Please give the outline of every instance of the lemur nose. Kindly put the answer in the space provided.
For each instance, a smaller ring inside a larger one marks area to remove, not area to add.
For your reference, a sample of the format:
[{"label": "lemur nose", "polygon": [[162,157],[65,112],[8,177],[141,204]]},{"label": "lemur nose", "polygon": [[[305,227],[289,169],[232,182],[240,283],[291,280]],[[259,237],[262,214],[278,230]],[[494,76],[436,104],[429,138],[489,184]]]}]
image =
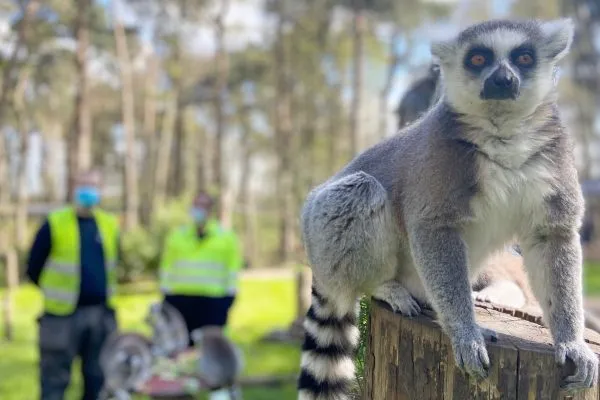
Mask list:
[{"label": "lemur nose", "polygon": [[494,77],[494,83],[499,87],[508,87],[512,85],[513,81],[513,77],[509,74],[503,71],[499,71]]}]

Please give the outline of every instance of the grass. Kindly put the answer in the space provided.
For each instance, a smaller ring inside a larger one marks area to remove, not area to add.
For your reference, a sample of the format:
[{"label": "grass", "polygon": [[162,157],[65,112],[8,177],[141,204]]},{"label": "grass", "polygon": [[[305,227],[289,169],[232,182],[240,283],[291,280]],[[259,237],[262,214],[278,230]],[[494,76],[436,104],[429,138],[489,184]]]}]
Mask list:
[{"label": "grass", "polygon": [[[245,375],[285,375],[297,372],[299,363],[299,348],[290,345],[260,343],[258,339],[273,328],[286,326],[293,320],[295,308],[294,282],[290,280],[254,280],[248,279],[242,281],[239,297],[232,310],[230,317],[231,330],[234,339],[244,351],[246,364]],[[12,343],[0,342],[0,400],[33,400],[38,398],[37,341],[37,327],[35,320],[41,309],[41,298],[37,289],[30,285],[24,285],[15,294],[15,339]],[[117,313],[120,329],[149,333],[148,329],[142,321],[146,313],[149,304],[157,299],[156,286],[154,282],[142,282],[122,288],[118,297]],[[254,388],[244,389],[244,400],[291,400],[296,398],[295,385],[290,384],[275,388]],[[584,272],[585,296],[600,296],[600,263],[587,263]],[[66,400],[79,400],[81,385],[79,366],[76,362],[73,369],[72,383],[67,393]],[[3,326],[3,316],[0,314],[0,326]],[[135,400],[141,400],[145,397],[139,396]]]},{"label": "grass", "polygon": [[600,262],[586,262],[584,270],[584,292],[586,296],[593,296],[595,297],[600,296]]},{"label": "grass", "polygon": [[[294,318],[295,305],[294,282],[290,280],[249,280],[242,280],[239,296],[231,311],[230,320],[232,336],[245,353],[245,375],[288,375],[298,371],[300,350],[295,346],[259,342],[260,337],[274,328],[287,326]],[[41,309],[41,298],[37,289],[29,285],[24,285],[15,294],[15,338],[12,343],[0,342],[0,400],[33,400],[39,397],[38,379],[37,325],[35,320]],[[148,327],[142,322],[149,304],[159,298],[152,284],[144,287],[128,287],[118,297],[117,316],[120,329],[149,333]],[[255,388],[244,390],[244,400],[284,400],[296,398],[295,384],[288,384],[281,387]],[[79,366],[76,362],[73,369],[72,381],[65,400],[79,400],[81,389]],[[4,320],[0,315],[0,327]],[[145,398],[139,395],[136,400]]]}]

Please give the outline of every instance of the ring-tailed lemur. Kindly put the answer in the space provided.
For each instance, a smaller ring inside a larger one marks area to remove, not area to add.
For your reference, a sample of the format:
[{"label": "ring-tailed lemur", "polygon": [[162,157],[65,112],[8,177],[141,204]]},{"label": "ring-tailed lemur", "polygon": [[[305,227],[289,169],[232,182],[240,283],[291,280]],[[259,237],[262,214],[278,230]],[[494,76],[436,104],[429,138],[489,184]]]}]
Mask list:
[{"label": "ring-tailed lemur", "polygon": [[[484,263],[473,282],[473,298],[480,301],[484,301],[507,307],[521,309],[539,314],[541,309],[530,287],[524,266],[521,252],[517,249],[518,245],[514,244],[499,252],[494,254]],[[439,67],[435,64],[430,64],[426,74],[416,79],[403,96],[397,111],[399,124],[401,128],[417,120],[439,100],[441,90]],[[582,245],[590,241],[590,232],[593,228],[593,219],[591,214],[584,214],[583,224],[580,231]],[[590,312],[584,309],[585,326],[600,333],[600,319]]]},{"label": "ring-tailed lemur", "polygon": [[240,349],[224,335],[222,327],[216,326],[206,326],[195,330],[190,334],[198,351],[197,374],[211,390],[209,397],[210,400],[241,400],[242,396],[237,382],[242,371],[244,362],[242,353]]},{"label": "ring-tailed lemur", "polygon": [[402,98],[396,111],[398,118],[398,125],[400,129],[422,116],[439,99],[440,85],[438,84],[440,76],[440,70],[438,65],[434,64],[430,64],[425,75],[414,81]]},{"label": "ring-tailed lemur", "polygon": [[414,315],[420,312],[419,302],[431,303],[452,344],[456,364],[474,377],[487,377],[490,363],[481,328],[476,325],[469,279],[486,258],[516,237],[522,248],[533,288],[554,337],[557,363],[564,364],[568,356],[574,363],[577,371],[561,383],[569,391],[596,385],[599,360],[583,340],[583,326],[581,249],[578,234],[583,212],[583,200],[574,165],[571,139],[562,125],[556,104],[555,65],[568,53],[573,34],[572,21],[565,19],[553,21],[488,21],[467,28],[454,39],[432,44],[432,53],[442,69],[442,99],[420,119],[400,133],[363,152],[329,180],[309,192],[301,216],[304,245],[313,271],[313,299],[305,321],[306,336],[302,354],[299,399],[346,400],[354,380],[353,352],[357,344],[356,298],[364,292],[384,301],[403,314]]}]

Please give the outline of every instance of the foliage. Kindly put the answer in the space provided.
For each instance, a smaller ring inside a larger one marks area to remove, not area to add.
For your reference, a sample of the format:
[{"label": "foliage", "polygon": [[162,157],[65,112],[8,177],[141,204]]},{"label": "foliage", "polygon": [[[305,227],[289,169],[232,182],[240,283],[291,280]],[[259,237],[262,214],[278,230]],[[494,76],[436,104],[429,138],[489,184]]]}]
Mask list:
[{"label": "foliage", "polygon": [[121,247],[119,275],[119,280],[125,282],[130,282],[141,276],[144,272],[157,270],[159,260],[161,243],[156,235],[154,235],[148,230],[140,226],[124,233],[121,240]]},{"label": "foliage", "polygon": [[185,223],[188,219],[188,207],[189,201],[186,199],[176,199],[168,202],[165,206],[158,209],[154,215],[150,225],[146,227],[139,226],[131,230],[122,233],[121,242],[121,259],[119,271],[119,277],[121,281],[130,282],[138,278],[147,273],[154,273],[157,271],[165,238],[169,231]]},{"label": "foliage", "polygon": [[356,380],[361,394],[364,389],[365,368],[367,345],[367,340],[369,332],[369,317],[371,302],[369,296],[365,296],[360,299],[360,306],[358,322],[358,326],[360,334],[359,343],[355,359],[356,365]]},{"label": "foliage", "polygon": [[[265,343],[259,339],[271,329],[288,325],[294,319],[294,284],[292,279],[256,280],[243,278],[241,284],[239,297],[233,307],[230,316],[232,336],[234,341],[241,346],[246,362],[245,374],[261,376],[266,375],[286,375],[298,372],[300,350],[295,346]],[[0,399],[9,400],[34,399],[38,397],[37,338],[35,319],[41,308],[41,297],[38,290],[27,284],[16,293],[16,319],[15,324],[16,340],[11,343],[2,343],[2,357],[0,361]],[[156,291],[146,291],[129,284],[127,290],[120,291],[129,293],[117,295],[117,315],[120,329],[144,333],[149,333],[143,319],[150,303],[156,300],[159,296]],[[293,400],[297,396],[293,383],[280,387],[260,387],[244,390],[244,400]],[[77,361],[73,369],[72,383],[65,400],[77,400],[81,390],[80,365]],[[0,314],[0,326],[4,323]],[[136,400],[145,399],[140,396]],[[255,313],[258,308],[261,312]]]}]

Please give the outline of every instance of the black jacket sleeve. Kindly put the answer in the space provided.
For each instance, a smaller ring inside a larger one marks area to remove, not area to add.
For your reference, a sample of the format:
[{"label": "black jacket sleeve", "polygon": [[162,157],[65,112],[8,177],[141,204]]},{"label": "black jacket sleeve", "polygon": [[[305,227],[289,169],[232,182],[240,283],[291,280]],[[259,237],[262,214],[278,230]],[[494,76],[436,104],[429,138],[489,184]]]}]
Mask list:
[{"label": "black jacket sleeve", "polygon": [[29,253],[27,265],[27,275],[30,280],[37,285],[44,265],[49,255],[51,248],[51,240],[50,227],[48,221],[45,221],[38,231],[35,238]]}]

